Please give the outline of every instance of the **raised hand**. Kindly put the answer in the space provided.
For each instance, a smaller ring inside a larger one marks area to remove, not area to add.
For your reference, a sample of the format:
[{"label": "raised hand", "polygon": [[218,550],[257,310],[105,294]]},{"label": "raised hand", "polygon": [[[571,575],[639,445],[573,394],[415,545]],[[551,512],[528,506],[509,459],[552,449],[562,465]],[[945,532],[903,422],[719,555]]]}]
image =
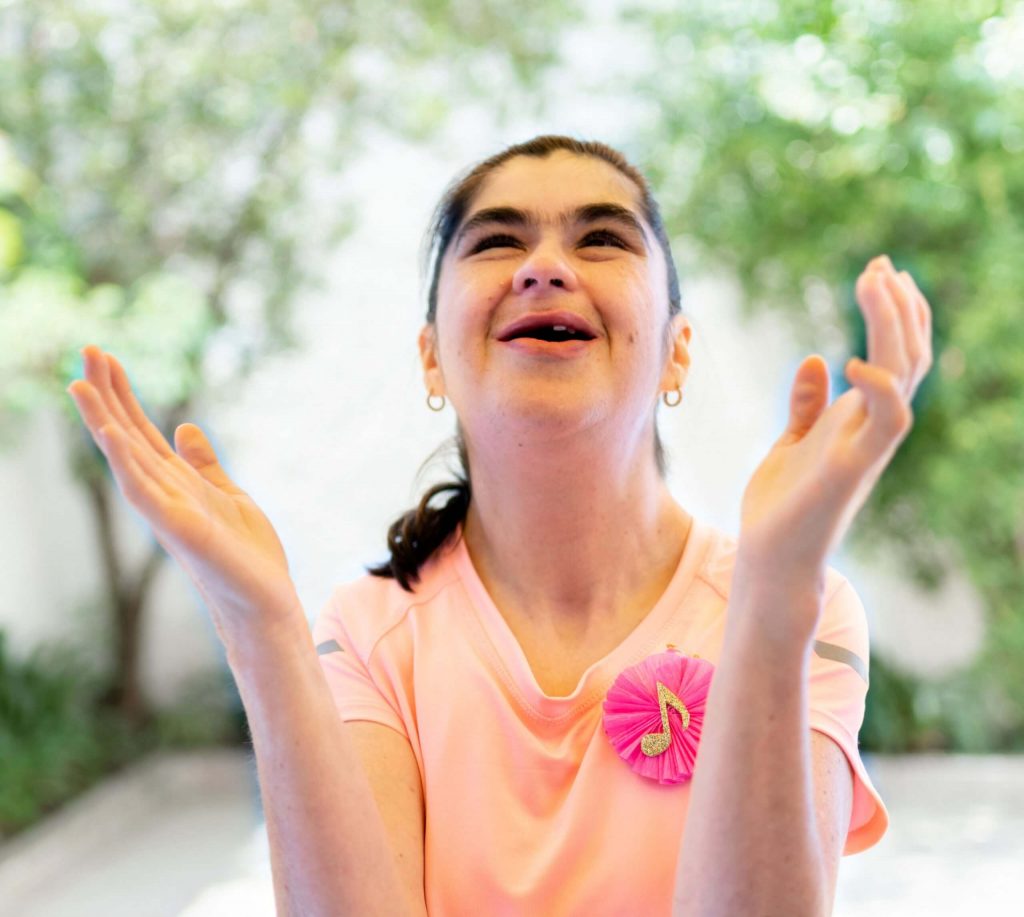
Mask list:
[{"label": "raised hand", "polygon": [[868,362],[850,359],[844,372],[853,387],[829,405],[830,389],[827,363],[818,355],[808,356],[798,368],[791,392],[788,425],[750,481],[742,500],[739,556],[750,562],[757,575],[769,576],[777,583],[797,585],[799,580],[823,583],[827,557],[842,538],[912,425],[911,399],[932,364],[931,310],[908,272],[897,273],[887,255],[872,259],[856,283],[856,296],[867,326]]},{"label": "raised hand", "polygon": [[180,424],[174,432],[176,453],[139,406],[120,361],[91,344],[83,349],[85,379],[72,382],[67,389],[99,448],[105,455],[118,486],[127,501],[148,520],[159,543],[179,562],[204,597],[222,641],[230,648],[236,641],[304,619],[281,543],[269,521],[252,500],[228,478],[203,432],[192,423]]}]

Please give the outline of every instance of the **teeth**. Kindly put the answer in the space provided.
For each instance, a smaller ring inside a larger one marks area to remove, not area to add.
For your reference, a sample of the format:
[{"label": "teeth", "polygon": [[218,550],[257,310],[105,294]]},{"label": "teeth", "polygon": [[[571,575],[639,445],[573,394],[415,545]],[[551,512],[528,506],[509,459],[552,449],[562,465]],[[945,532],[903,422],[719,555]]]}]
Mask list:
[{"label": "teeth", "polygon": [[566,326],[561,325],[557,325],[552,328],[553,331],[566,332],[571,334],[575,334],[577,333],[575,329],[571,329]]}]

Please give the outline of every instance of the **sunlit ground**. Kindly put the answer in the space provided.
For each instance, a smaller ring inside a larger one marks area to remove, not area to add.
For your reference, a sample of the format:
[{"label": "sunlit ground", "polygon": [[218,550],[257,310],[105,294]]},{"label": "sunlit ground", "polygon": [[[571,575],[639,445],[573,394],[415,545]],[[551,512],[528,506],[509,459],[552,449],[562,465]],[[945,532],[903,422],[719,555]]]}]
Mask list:
[{"label": "sunlit ground", "polygon": [[[209,752],[188,756],[167,756],[147,763],[97,789],[11,847],[0,862],[0,897],[6,913],[31,917],[273,917],[274,907],[265,829],[255,802],[255,777],[247,752]],[[892,815],[890,831],[874,849],[842,860],[835,917],[997,917],[1020,914],[1024,883],[1018,864],[1024,861],[1024,757],[952,757],[872,758],[868,765]]]}]

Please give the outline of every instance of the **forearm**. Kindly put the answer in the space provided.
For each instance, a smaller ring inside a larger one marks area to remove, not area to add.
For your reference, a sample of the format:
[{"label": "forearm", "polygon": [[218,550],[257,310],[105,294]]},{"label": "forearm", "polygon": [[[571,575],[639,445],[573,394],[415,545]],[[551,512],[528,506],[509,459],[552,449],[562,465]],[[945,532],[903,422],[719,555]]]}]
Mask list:
[{"label": "forearm", "polygon": [[296,626],[273,636],[251,636],[229,648],[228,660],[237,681],[251,731],[268,834],[277,910],[282,917],[347,914],[408,916],[417,912],[414,903],[401,900],[399,875],[369,780],[336,710],[304,619],[298,617]]},{"label": "forearm", "polygon": [[826,876],[815,825],[808,716],[808,672],[811,638],[772,630],[772,622],[787,618],[778,612],[788,603],[821,603],[814,583],[798,589],[769,591],[752,584],[737,585],[736,577],[729,605],[725,639],[708,698],[676,878],[674,915],[723,915],[817,917],[828,912]]}]

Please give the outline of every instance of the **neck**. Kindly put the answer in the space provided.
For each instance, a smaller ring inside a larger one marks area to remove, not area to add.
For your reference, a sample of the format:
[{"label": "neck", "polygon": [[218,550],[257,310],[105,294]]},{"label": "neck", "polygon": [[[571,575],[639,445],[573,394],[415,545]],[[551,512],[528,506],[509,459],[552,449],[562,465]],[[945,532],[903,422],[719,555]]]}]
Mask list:
[{"label": "neck", "polygon": [[538,623],[561,623],[578,634],[648,612],[672,579],[690,532],[692,518],[672,499],[648,449],[615,452],[603,441],[590,450],[568,450],[553,442],[548,449],[531,444],[529,459],[510,461],[508,443],[496,442],[493,448],[470,449],[472,496],[464,529],[467,549],[483,582],[503,613],[512,611]]}]

